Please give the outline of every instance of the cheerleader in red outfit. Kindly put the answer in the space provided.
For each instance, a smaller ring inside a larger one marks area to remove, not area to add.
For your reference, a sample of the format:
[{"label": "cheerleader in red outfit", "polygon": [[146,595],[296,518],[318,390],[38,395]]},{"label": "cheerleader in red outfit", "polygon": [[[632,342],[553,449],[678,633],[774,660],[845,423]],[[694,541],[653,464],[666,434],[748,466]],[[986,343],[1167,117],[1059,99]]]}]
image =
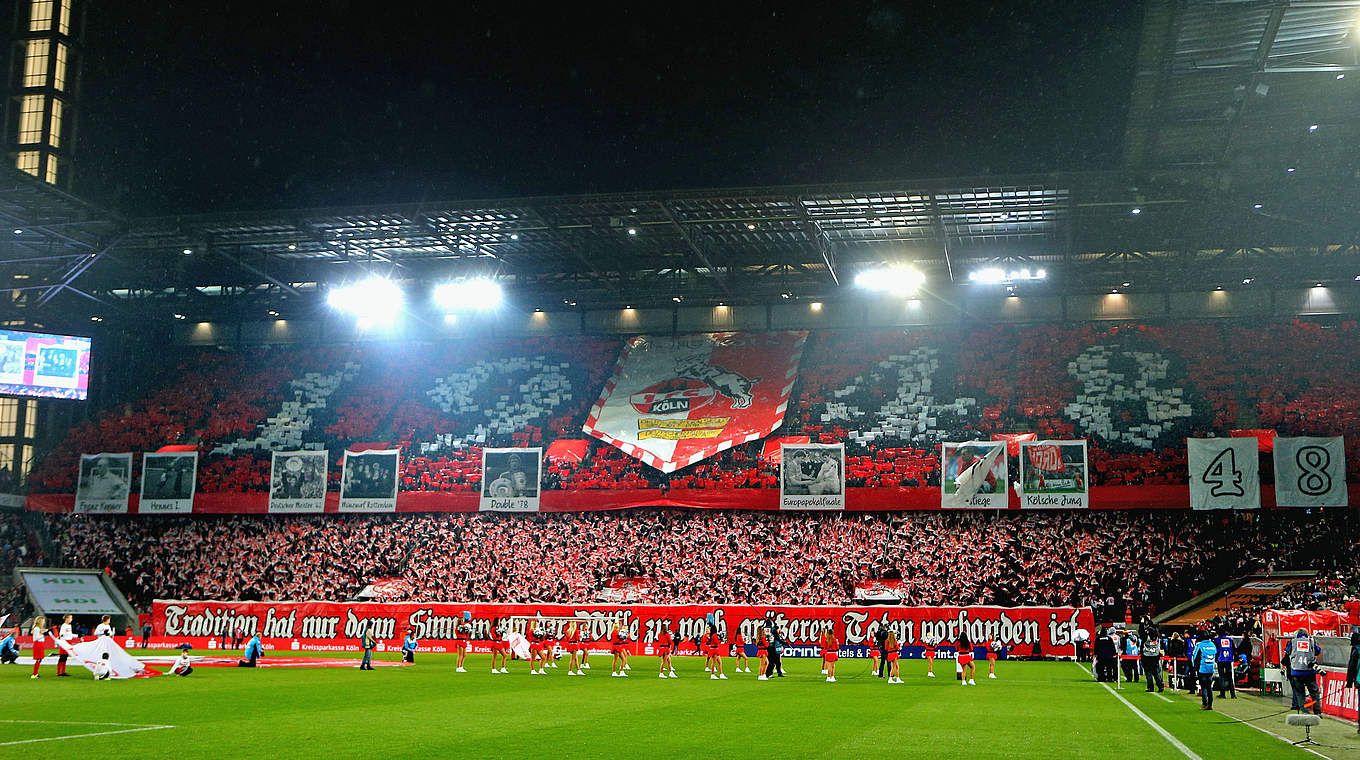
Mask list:
[{"label": "cheerleader in red outfit", "polygon": [[546,663],[546,656],[544,652],[544,634],[540,625],[535,625],[526,631],[526,637],[530,643],[530,657],[531,669],[530,674],[537,675],[546,675],[546,671],[542,669]]},{"label": "cheerleader in red outfit", "polygon": [[894,632],[889,632],[885,645],[885,660],[888,666],[888,677],[887,682],[891,684],[899,684],[904,683],[900,677],[900,646],[897,638]]},{"label": "cheerleader in red outfit", "polygon": [[835,671],[839,653],[839,643],[832,630],[826,630],[822,636],[822,658],[827,675],[826,682],[836,683]]},{"label": "cheerleader in red outfit", "polygon": [[974,678],[975,677],[976,667],[973,661],[973,645],[966,631],[961,633],[957,646],[957,657],[961,672],[962,685],[976,685]]},{"label": "cheerleader in red outfit", "polygon": [[745,652],[746,641],[739,632],[734,635],[733,646],[734,651],[737,661],[735,672],[742,673],[740,672],[750,673],[749,661]]},{"label": "cheerleader in red outfit", "polygon": [[569,667],[568,676],[585,675],[579,669],[579,658],[584,649],[581,641],[578,623],[571,622],[562,638],[562,645],[569,653]]},{"label": "cheerleader in red outfit", "polygon": [[551,633],[545,636],[543,656],[544,667],[558,668],[557,660],[559,656],[559,647],[562,637],[561,630],[554,634]]},{"label": "cheerleader in red outfit", "polygon": [[928,666],[928,671],[927,675],[930,679],[936,677],[933,671],[933,666],[936,656],[936,645],[933,639],[925,639],[924,646],[923,657],[927,660]]},{"label": "cheerleader in red outfit", "polygon": [[618,622],[614,622],[611,628],[610,639],[611,653],[613,657],[611,677],[628,677],[625,671],[626,663],[626,643]]},{"label": "cheerleader in red outfit", "polygon": [[673,637],[668,626],[662,626],[657,638],[657,644],[660,661],[659,678],[676,678],[671,660],[672,656]]},{"label": "cheerleader in red outfit", "polygon": [[758,631],[756,641],[758,661],[758,680],[769,680],[766,674],[768,662],[765,630],[763,627]]},{"label": "cheerleader in red outfit", "polygon": [[469,624],[463,623],[456,628],[455,634],[454,647],[457,654],[456,665],[456,672],[461,673],[467,672],[464,666],[465,657],[470,646],[472,629]]},{"label": "cheerleader in red outfit", "polygon": [[995,669],[995,665],[999,655],[1003,649],[1002,644],[994,639],[988,642],[987,649],[987,658],[989,665],[989,678],[996,679]]},{"label": "cheerleader in red outfit", "polygon": [[728,680],[723,670],[723,652],[725,645],[714,626],[710,625],[705,637],[706,651],[710,659],[711,671],[710,680]]},{"label": "cheerleader in red outfit", "polygon": [[[509,644],[504,638],[506,631],[505,622],[497,621],[495,632],[496,638],[490,642],[490,648],[493,674],[502,673],[508,673],[506,666],[508,660]],[[498,658],[500,663],[499,670],[497,666]]]}]

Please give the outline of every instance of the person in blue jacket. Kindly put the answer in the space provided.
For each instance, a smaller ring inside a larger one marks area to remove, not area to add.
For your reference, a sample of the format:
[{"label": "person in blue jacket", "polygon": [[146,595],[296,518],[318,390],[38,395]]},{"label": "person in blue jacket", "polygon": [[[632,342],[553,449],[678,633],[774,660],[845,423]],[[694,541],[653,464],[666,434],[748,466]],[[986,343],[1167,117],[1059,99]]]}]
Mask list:
[{"label": "person in blue jacket", "polygon": [[258,632],[252,636],[245,649],[244,654],[244,658],[238,661],[238,667],[257,667],[258,659],[264,656],[262,644]]},{"label": "person in blue jacket", "polygon": [[1190,654],[1190,662],[1196,673],[1202,702],[1201,710],[1212,710],[1213,696],[1213,679],[1216,671],[1218,648],[1214,641],[1214,637],[1210,635],[1198,641]]},{"label": "person in blue jacket", "polygon": [[413,663],[416,650],[418,646],[418,642],[413,629],[408,629],[408,632],[401,647],[403,662]]},{"label": "person in blue jacket", "polygon": [[1234,664],[1236,658],[1234,641],[1232,636],[1224,634],[1215,638],[1217,649],[1217,656],[1216,660],[1219,679],[1219,698],[1225,698],[1225,691],[1231,693],[1231,698],[1236,699],[1235,687]]},{"label": "person in blue jacket", "polygon": [[0,664],[15,664],[19,656],[20,652],[17,640],[19,629],[15,628],[0,643]]}]

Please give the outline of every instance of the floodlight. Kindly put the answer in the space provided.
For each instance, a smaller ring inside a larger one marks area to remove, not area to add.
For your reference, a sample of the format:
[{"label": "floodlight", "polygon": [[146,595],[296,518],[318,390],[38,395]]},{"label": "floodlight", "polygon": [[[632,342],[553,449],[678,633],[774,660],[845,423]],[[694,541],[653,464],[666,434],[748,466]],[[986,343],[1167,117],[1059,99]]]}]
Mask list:
[{"label": "floodlight", "polygon": [[859,273],[855,279],[856,286],[867,290],[904,295],[914,294],[925,282],[925,275],[914,268],[898,266],[885,268],[866,270]]},{"label": "floodlight", "polygon": [[405,299],[404,292],[397,284],[385,278],[372,277],[359,282],[330,289],[327,295],[327,303],[338,310],[352,314],[359,318],[362,324],[383,324],[392,321],[400,311]]},{"label": "floodlight", "polygon": [[462,310],[490,310],[499,306],[503,297],[503,292],[499,283],[492,279],[484,277],[475,277],[464,280],[442,284],[436,287],[433,292],[433,301],[447,311]]}]

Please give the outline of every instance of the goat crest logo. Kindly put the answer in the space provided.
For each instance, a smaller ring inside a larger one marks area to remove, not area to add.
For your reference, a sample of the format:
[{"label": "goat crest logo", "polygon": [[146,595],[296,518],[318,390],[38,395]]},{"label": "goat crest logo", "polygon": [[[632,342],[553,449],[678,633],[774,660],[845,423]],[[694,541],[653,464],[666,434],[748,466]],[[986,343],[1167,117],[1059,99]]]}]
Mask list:
[{"label": "goat crest logo", "polygon": [[753,401],[752,389],[756,383],[760,382],[761,378],[750,378],[705,361],[693,361],[679,368],[679,375],[701,381],[714,391],[730,399],[732,409],[745,409],[750,407]]}]

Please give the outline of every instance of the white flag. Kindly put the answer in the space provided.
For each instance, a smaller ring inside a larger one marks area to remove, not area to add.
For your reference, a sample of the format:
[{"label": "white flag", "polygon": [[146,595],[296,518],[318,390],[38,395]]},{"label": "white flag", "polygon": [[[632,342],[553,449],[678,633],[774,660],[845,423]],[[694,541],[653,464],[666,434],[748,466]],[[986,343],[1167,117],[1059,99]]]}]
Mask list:
[{"label": "white flag", "polygon": [[1260,507],[1260,496],[1258,442],[1256,438],[1229,438],[1197,439],[1187,439],[1191,506],[1196,509],[1239,509]]},{"label": "white flag", "polygon": [[1343,437],[1277,437],[1274,444],[1275,489],[1277,506],[1298,507],[1311,507],[1348,506],[1348,495],[1345,477],[1345,454]]}]

